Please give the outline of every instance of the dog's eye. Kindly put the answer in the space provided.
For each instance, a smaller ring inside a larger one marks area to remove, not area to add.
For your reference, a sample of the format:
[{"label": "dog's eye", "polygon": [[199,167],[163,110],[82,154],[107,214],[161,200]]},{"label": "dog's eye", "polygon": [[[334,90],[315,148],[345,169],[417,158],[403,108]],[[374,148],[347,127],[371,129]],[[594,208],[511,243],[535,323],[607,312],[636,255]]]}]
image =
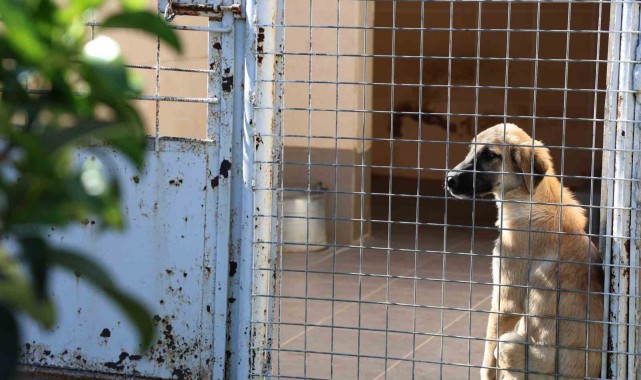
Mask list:
[{"label": "dog's eye", "polygon": [[489,160],[490,159],[499,158],[500,156],[491,150],[489,149],[485,149],[484,151],[483,149],[482,155],[484,158]]}]

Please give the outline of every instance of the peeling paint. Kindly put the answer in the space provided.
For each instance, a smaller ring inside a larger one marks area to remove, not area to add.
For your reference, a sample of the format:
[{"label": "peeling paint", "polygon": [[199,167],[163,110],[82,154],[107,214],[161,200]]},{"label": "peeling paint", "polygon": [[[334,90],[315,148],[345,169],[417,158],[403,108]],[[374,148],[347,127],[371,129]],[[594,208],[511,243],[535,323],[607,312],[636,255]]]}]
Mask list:
[{"label": "peeling paint", "polygon": [[231,162],[225,159],[225,160],[222,161],[220,167],[220,175],[225,178],[228,178],[229,174],[229,170],[230,170],[232,166]]}]

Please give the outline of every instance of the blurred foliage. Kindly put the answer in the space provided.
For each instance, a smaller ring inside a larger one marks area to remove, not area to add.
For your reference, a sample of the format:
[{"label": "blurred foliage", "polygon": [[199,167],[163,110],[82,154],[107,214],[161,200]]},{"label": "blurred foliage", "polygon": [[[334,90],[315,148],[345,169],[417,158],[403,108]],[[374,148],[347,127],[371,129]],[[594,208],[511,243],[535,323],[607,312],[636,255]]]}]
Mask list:
[{"label": "blurred foliage", "polygon": [[96,28],[97,38],[90,40],[86,23],[90,14],[103,7],[104,0],[0,0],[0,237],[0,379],[13,377],[19,356],[20,316],[26,315],[48,330],[57,322],[49,289],[49,276],[54,267],[76,273],[116,304],[138,330],[142,350],[150,346],[154,333],[153,322],[147,309],[117,285],[103,268],[87,256],[52,244],[44,237],[44,231],[89,219],[96,221],[101,228],[123,229],[119,184],[96,156],[80,165],[74,157],[78,148],[98,144],[110,146],[124,155],[139,169],[143,164],[146,139],[142,119],[129,100],[140,92],[139,81],[125,68],[117,42],[99,33],[106,28],[131,28],[150,34],[179,51],[180,46],[176,35],[163,20],[145,10],[146,0],[120,0],[118,9]]}]

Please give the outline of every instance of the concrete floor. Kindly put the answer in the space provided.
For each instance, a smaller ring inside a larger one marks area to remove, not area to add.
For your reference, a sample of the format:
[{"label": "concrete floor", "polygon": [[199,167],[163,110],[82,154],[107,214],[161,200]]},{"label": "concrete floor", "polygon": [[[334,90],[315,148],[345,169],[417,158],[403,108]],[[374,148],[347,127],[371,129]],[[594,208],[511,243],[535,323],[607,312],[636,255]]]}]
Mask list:
[{"label": "concrete floor", "polygon": [[[484,337],[490,301],[491,287],[483,284],[470,285],[469,281],[491,283],[489,255],[497,232],[476,230],[473,238],[471,229],[447,228],[447,245],[443,245],[444,233],[442,228],[421,227],[417,232],[415,226],[394,224],[390,230],[384,225],[374,226],[372,235],[364,241],[364,246],[393,249],[341,249],[304,253],[283,253],[280,299],[276,301],[280,308],[274,332],[274,372],[283,377],[295,378],[348,379],[457,379],[478,378],[478,369],[468,365],[480,365],[483,351],[483,341],[475,339]],[[442,310],[442,307],[478,310],[478,312]],[[402,249],[414,249],[415,243],[422,252],[416,254]],[[469,283],[443,282],[441,278],[451,281],[464,281]]]}]

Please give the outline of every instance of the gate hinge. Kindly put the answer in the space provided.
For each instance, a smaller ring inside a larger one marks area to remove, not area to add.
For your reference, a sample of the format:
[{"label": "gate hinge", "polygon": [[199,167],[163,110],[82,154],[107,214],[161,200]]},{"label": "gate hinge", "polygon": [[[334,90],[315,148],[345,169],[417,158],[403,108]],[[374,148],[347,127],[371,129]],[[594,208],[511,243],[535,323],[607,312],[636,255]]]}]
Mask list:
[{"label": "gate hinge", "polygon": [[158,0],[158,10],[163,13],[167,21],[171,21],[176,15],[187,16],[202,16],[220,20],[225,12],[231,12],[234,16],[234,18],[243,18],[243,7],[238,2],[230,5],[221,5],[219,0]]}]

